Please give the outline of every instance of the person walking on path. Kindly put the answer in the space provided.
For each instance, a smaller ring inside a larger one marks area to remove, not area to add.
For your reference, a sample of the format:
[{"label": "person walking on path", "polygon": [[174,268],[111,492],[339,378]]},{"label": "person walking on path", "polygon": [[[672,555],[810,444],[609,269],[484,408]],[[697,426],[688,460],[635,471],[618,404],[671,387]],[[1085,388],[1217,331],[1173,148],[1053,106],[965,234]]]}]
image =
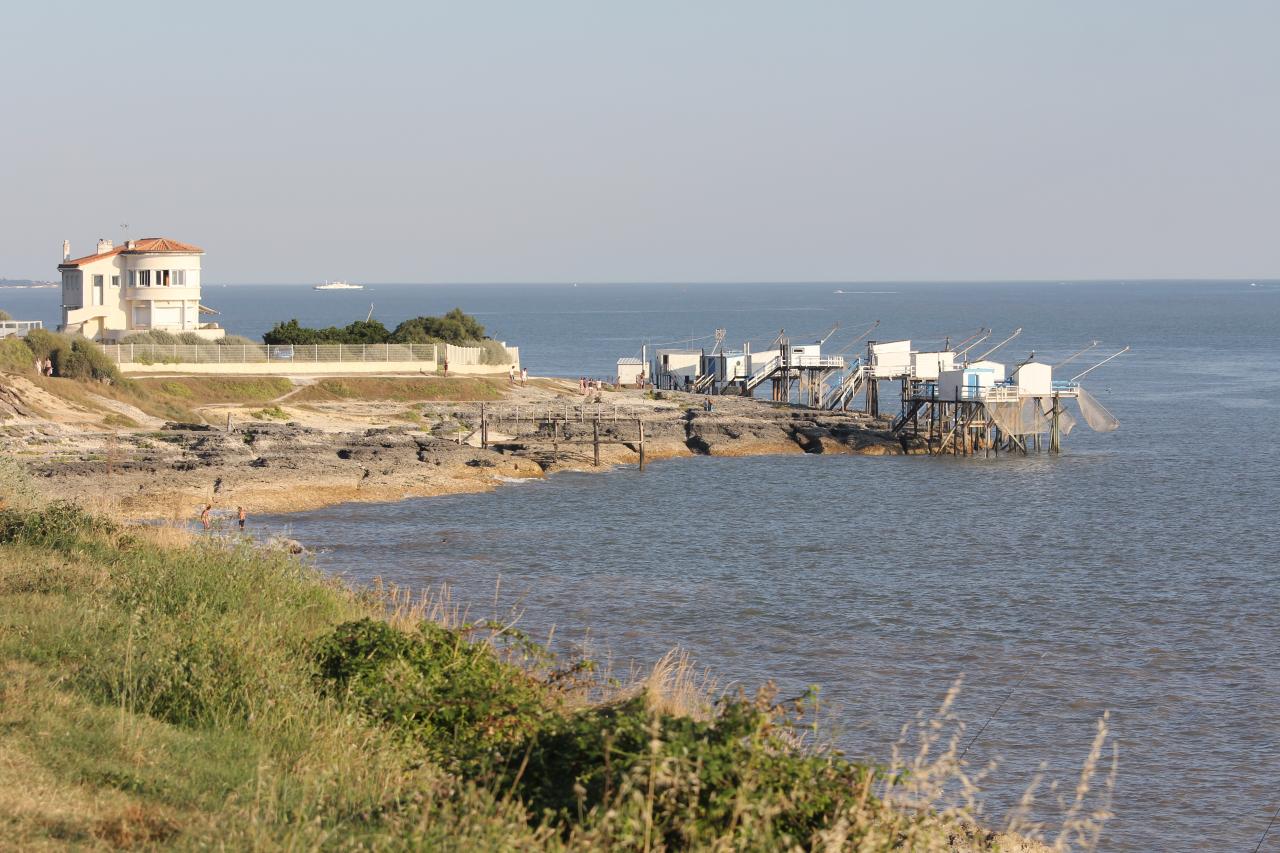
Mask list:
[{"label": "person walking on path", "polygon": [[237,514],[238,526],[241,533],[244,531],[247,518],[247,514],[243,506],[237,506]]},{"label": "person walking on path", "polygon": [[509,369],[509,385],[513,386],[516,385],[516,369],[513,364]]},{"label": "person walking on path", "polygon": [[49,377],[52,377],[54,374],[53,365],[51,359],[46,357],[44,361],[44,374]]},{"label": "person walking on path", "polygon": [[211,526],[211,520],[210,516],[212,507],[212,504],[206,504],[200,515],[199,519],[205,531],[209,530]]},{"label": "person walking on path", "polygon": [[527,368],[521,368],[521,385],[522,387],[527,384],[528,374]]}]

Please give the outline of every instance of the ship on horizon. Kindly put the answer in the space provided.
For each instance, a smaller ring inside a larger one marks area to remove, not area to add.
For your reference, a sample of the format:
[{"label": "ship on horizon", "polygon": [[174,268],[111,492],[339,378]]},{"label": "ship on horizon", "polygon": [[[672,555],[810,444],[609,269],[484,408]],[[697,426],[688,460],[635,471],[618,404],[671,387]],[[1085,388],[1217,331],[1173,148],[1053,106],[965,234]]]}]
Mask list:
[{"label": "ship on horizon", "polygon": [[352,284],[348,282],[339,280],[325,282],[314,286],[313,289],[318,290],[362,290],[365,286],[358,284]]}]

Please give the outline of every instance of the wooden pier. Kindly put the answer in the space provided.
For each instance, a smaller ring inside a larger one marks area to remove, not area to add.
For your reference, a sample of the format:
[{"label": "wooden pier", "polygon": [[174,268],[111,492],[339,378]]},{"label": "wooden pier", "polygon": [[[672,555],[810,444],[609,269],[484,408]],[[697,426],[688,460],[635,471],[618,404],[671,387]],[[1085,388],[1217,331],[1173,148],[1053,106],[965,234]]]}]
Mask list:
[{"label": "wooden pier", "polygon": [[[495,406],[481,403],[478,428],[466,437],[473,437],[478,431],[481,448],[512,449],[538,443],[545,454],[548,444],[550,449],[549,462],[557,465],[569,451],[562,448],[592,446],[592,466],[601,466],[601,447],[609,445],[625,446],[638,454],[638,468],[643,471],[646,463],[644,422],[642,418],[620,415],[618,408],[576,406],[546,407]],[[634,426],[634,438],[612,438],[601,433],[602,424],[608,424],[615,430],[623,426]],[[567,427],[571,424],[591,427],[591,438],[569,438]],[[491,441],[489,431],[494,424],[508,437],[498,441]]]}]

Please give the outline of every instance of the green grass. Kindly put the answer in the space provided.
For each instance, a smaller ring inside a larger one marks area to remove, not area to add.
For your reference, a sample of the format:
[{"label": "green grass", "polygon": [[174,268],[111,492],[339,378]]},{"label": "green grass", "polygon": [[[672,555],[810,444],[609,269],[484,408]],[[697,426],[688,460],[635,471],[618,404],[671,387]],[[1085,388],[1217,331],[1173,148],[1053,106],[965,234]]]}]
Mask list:
[{"label": "green grass", "polygon": [[250,412],[250,417],[259,420],[289,420],[291,416],[287,412],[277,405],[273,405],[256,411]]},{"label": "green grass", "polygon": [[168,397],[192,405],[205,405],[227,403],[251,404],[268,402],[289,393],[294,387],[288,378],[274,377],[236,377],[191,376],[159,379],[137,378],[131,381],[139,388],[153,395]]},{"label": "green grass", "polygon": [[560,661],[513,630],[493,624],[462,624],[451,607],[422,605],[378,590],[352,591],[279,551],[169,531],[123,527],[66,504],[39,505],[19,489],[12,465],[0,472],[7,508],[0,509],[0,756],[0,831],[14,848],[154,846],[166,848],[584,850],[723,849],[940,850],[995,849],[984,832],[968,847],[951,843],[965,811],[937,812],[943,801],[896,808],[881,794],[928,783],[943,765],[917,763],[885,773],[799,746],[814,696],[779,702],[771,691],[714,700],[662,675],[630,690],[610,690],[588,661]]},{"label": "green grass", "polygon": [[301,388],[288,399],[291,403],[357,400],[383,400],[401,402],[454,401],[483,401],[500,399],[505,393],[506,380],[498,381],[485,378],[460,377],[450,378],[347,377],[323,379]]}]

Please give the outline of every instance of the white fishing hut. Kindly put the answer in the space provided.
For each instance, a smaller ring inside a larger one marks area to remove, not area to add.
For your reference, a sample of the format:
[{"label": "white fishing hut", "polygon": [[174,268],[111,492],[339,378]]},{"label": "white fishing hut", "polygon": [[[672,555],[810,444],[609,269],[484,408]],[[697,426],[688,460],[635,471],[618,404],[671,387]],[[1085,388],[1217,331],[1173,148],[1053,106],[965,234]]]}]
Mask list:
[{"label": "white fishing hut", "polygon": [[654,352],[651,376],[653,377],[660,388],[679,389],[692,384],[700,374],[704,354],[702,350],[666,349],[659,349]]},{"label": "white fishing hut", "polygon": [[1034,362],[1029,362],[1022,365],[1014,371],[1012,377],[1016,384],[1019,396],[1023,397],[1032,396],[1048,396],[1053,393],[1052,366],[1046,363]]},{"label": "white fishing hut", "polygon": [[940,371],[938,382],[938,398],[945,401],[957,399],[966,400],[980,399],[987,390],[1004,381],[1006,370],[1004,365],[993,361],[985,360],[972,363],[959,368]]},{"label": "white fishing hut", "polygon": [[910,339],[890,342],[869,342],[870,364],[873,375],[877,379],[901,378],[909,375],[912,369],[912,356]]},{"label": "white fishing hut", "polygon": [[911,377],[918,380],[935,381],[939,379],[941,372],[954,369],[955,352],[951,351],[938,351],[936,352],[911,352]]},{"label": "white fishing hut", "polygon": [[617,385],[641,385],[648,375],[645,363],[642,359],[633,357],[626,357],[617,359]]}]

